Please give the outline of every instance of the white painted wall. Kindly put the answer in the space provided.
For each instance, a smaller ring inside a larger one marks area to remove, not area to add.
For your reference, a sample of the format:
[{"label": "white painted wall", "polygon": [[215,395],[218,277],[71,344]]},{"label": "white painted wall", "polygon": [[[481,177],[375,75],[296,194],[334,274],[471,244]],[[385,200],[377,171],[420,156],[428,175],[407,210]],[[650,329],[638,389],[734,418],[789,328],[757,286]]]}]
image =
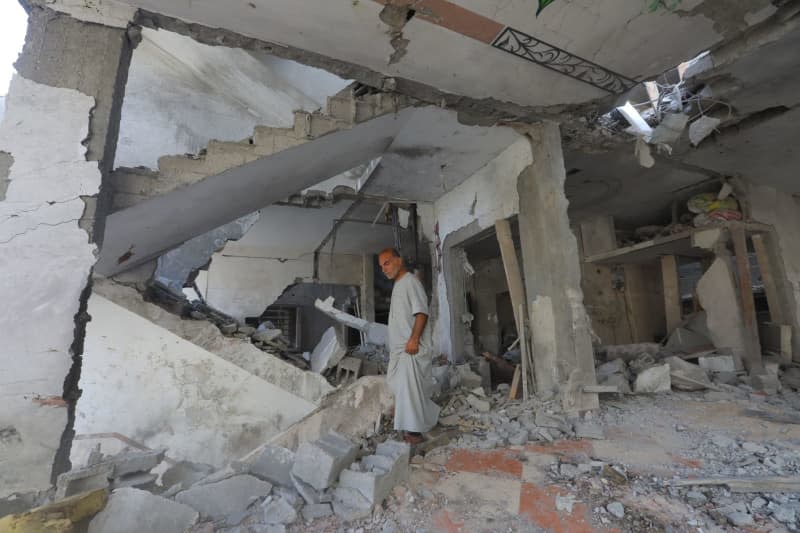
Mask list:
[{"label": "white painted wall", "polygon": [[[440,243],[444,243],[448,235],[476,221],[481,229],[493,226],[496,220],[512,216],[519,213],[519,200],[517,190],[517,179],[522,170],[532,163],[530,144],[527,139],[521,138],[502,153],[457,187],[436,201],[432,213],[425,210],[419,212],[423,218],[422,228],[429,232],[438,223]],[[438,314],[434,318],[433,328],[434,342],[437,352],[452,355],[452,342],[450,328],[451,319],[444,274],[440,266],[434,279],[434,297],[437,301]],[[431,213],[434,217],[434,223],[424,219]],[[434,236],[428,233],[427,237],[434,243]]]},{"label": "white painted wall", "polygon": [[40,85],[17,75],[12,81],[7,98],[7,108],[0,129],[0,151],[8,152],[14,158],[5,199],[0,201],[0,298],[3,303],[0,319],[4,347],[0,351],[0,423],[4,436],[0,441],[0,499],[12,493],[48,489],[55,454],[67,422],[67,407],[41,405],[36,399],[60,398],[63,393],[64,380],[72,364],[70,346],[74,338],[74,318],[79,309],[80,295],[87,283],[90,270],[95,261],[95,245],[89,244],[87,233],[77,226],[85,207],[81,195],[97,195],[101,178],[97,163],[85,160],[86,147],[81,143],[88,136],[90,112],[95,100],[76,91]]},{"label": "white painted wall", "polygon": [[249,137],[256,125],[288,127],[293,123],[293,110],[300,109],[312,111],[326,105],[326,96],[334,94],[350,83],[323,71],[273,57],[265,58],[240,49],[203,45],[187,37],[161,30],[144,29],[142,41],[133,54],[122,112],[119,141],[115,166],[156,168],[159,155],[196,153],[212,139],[236,141]]},{"label": "white painted wall", "polygon": [[167,447],[169,457],[221,466],[242,456],[282,431],[314,409],[314,404],[277,387],[216,356],[98,295],[92,295],[88,309],[93,318],[88,325],[80,386],[84,392],[77,405],[75,430],[79,440],[97,433],[118,433],[150,448]]}]

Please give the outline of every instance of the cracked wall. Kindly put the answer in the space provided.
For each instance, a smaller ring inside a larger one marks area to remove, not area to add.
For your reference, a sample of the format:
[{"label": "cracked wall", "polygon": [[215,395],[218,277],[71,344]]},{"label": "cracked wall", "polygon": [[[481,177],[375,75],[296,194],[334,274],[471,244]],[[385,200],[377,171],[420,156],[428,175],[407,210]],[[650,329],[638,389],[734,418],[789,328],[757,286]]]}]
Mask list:
[{"label": "cracked wall", "polygon": [[5,117],[0,127],[0,150],[13,156],[5,199],[0,202],[0,269],[4,274],[0,283],[0,299],[5,303],[2,315],[5,348],[0,352],[0,387],[3,391],[3,400],[0,404],[0,427],[13,428],[16,438],[9,444],[0,448],[0,499],[12,493],[48,489],[55,456],[68,421],[66,402],[41,402],[40,399],[61,399],[65,392],[65,378],[70,372],[75,354],[70,349],[75,339],[75,320],[95,257],[95,247],[78,224],[85,207],[81,196],[98,194],[101,178],[98,162],[86,161],[86,147],[82,144],[89,134],[89,118],[96,100],[77,91],[45,86],[16,75],[10,87]]}]

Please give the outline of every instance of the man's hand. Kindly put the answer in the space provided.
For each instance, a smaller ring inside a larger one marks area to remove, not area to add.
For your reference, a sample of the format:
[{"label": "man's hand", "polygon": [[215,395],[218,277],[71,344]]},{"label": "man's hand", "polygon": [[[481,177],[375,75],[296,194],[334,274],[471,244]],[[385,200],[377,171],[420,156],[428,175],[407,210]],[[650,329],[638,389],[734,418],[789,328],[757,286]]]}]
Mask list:
[{"label": "man's hand", "polygon": [[416,355],[419,351],[419,340],[412,337],[407,342],[405,349],[406,353],[412,355]]}]

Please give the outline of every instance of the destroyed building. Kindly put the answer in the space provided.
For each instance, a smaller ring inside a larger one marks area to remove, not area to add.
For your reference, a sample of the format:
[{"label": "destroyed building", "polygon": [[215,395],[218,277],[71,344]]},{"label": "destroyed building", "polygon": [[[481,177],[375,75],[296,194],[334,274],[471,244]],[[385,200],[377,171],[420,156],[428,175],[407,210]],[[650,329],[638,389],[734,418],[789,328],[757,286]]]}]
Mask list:
[{"label": "destroyed building", "polygon": [[[800,3],[796,0],[340,0],[92,0],[18,0],[28,15],[27,32],[8,93],[0,102],[0,250],[3,347],[0,355],[0,531],[338,531],[658,531],[797,530],[800,526],[800,165]],[[438,426],[419,447],[402,445],[386,420],[394,403],[384,381],[389,356],[385,346],[391,284],[382,274],[375,254],[396,247],[427,290],[435,354],[435,401],[443,408]]]}]

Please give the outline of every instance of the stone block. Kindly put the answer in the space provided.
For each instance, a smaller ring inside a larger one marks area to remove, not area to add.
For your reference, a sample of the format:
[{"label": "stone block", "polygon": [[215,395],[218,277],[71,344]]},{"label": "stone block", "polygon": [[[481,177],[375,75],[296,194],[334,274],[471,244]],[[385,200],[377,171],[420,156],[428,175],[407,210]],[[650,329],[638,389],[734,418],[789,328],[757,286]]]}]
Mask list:
[{"label": "stone block", "polygon": [[711,385],[706,371],[698,365],[688,362],[676,356],[671,356],[664,361],[670,366],[671,386],[680,390],[693,391],[706,389]]},{"label": "stone block", "polygon": [[247,472],[261,479],[280,486],[289,487],[293,487],[293,482],[290,475],[294,462],[294,452],[286,448],[276,446],[266,445],[261,453],[247,468]]},{"label": "stone block", "polygon": [[700,367],[710,372],[736,372],[735,362],[732,356],[728,355],[714,355],[712,356],[702,356],[698,358],[698,363]]},{"label": "stone block", "polygon": [[157,496],[145,491],[133,488],[121,488],[113,492],[105,508],[91,520],[88,529],[88,533],[135,533],[146,532],[173,533],[183,533],[198,521],[199,515],[197,511],[186,505]]},{"label": "stone block", "polygon": [[58,476],[56,484],[56,499],[60,499],[80,493],[108,487],[109,481],[113,476],[114,468],[113,464],[106,463],[102,463],[83,468],[72,470],[64,473]]},{"label": "stone block", "polygon": [[268,495],[272,488],[271,484],[249,475],[238,475],[212,483],[194,486],[187,490],[177,494],[175,500],[190,506],[199,512],[205,518],[216,520],[223,519],[227,516],[245,511],[253,498],[259,498]]},{"label": "stone block", "polygon": [[345,522],[348,522],[365,518],[371,516],[372,510],[372,504],[356,489],[340,486],[335,489],[333,500],[333,510],[335,514]]},{"label": "stone block", "polygon": [[309,504],[304,507],[301,512],[303,519],[309,522],[319,518],[324,518],[333,514],[333,510],[331,504],[327,503],[321,503],[317,504]]},{"label": "stone block", "polygon": [[133,451],[125,451],[110,457],[103,458],[103,463],[109,463],[114,465],[114,476],[117,477],[139,472],[148,472],[153,468],[163,461],[166,450]]},{"label": "stone block", "polygon": [[643,393],[652,393],[671,392],[671,387],[670,368],[669,364],[665,364],[644,369],[637,377],[634,384],[634,392],[638,394]]},{"label": "stone block", "polygon": [[340,337],[339,333],[335,327],[329,327],[325,332],[313,351],[310,358],[311,368],[312,372],[322,373],[327,369],[335,366],[346,355],[346,348]]},{"label": "stone block", "polygon": [[302,443],[295,454],[295,461],[291,473],[317,490],[323,490],[329,487],[336,480],[343,469],[353,462],[360,447],[336,432],[331,432],[316,441]]}]

